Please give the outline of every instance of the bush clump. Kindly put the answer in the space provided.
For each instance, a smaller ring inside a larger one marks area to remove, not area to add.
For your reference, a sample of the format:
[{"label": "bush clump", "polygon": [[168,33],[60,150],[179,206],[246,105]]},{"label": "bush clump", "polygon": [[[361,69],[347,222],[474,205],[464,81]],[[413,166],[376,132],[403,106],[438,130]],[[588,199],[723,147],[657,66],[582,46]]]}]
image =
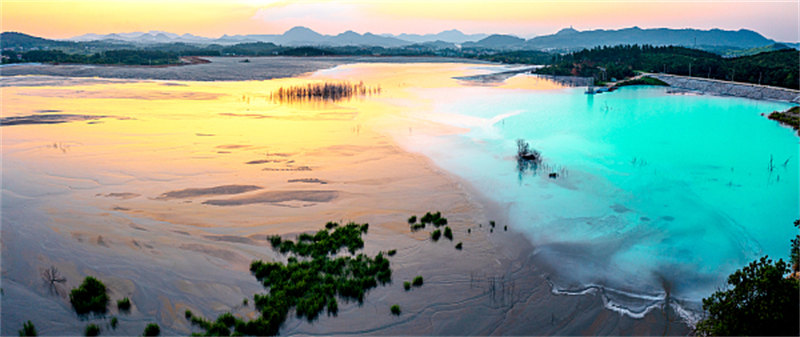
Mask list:
[{"label": "bush clump", "polygon": [[703,299],[703,308],[709,315],[696,326],[698,335],[731,336],[753,336],[757,335],[772,336],[797,336],[800,332],[800,307],[797,296],[800,289],[800,281],[791,277],[784,277],[789,271],[788,265],[780,259],[775,263],[765,256],[730,275],[728,279],[729,289],[717,291],[708,298]]},{"label": "bush clump", "polygon": [[[364,245],[361,235],[368,232],[368,224],[361,225],[353,223],[342,226],[331,222],[326,228],[312,235],[301,235],[296,242],[275,236],[268,237],[274,249],[286,254],[292,254],[286,263],[255,261],[251,262],[250,271],[263,285],[267,293],[254,295],[254,306],[262,313],[256,319],[248,321],[236,317],[229,313],[218,316],[216,320],[212,321],[187,313],[187,319],[204,330],[207,335],[276,335],[293,307],[297,317],[303,317],[312,322],[326,308],[329,315],[336,315],[338,311],[337,297],[362,303],[367,290],[391,282],[390,261],[380,252],[374,258],[363,254],[356,254]],[[339,251],[346,248],[352,256],[337,256]]]},{"label": "bush clump", "polygon": [[431,233],[431,237],[433,241],[438,241],[441,235],[441,230],[437,229]]},{"label": "bush clump", "polygon": [[435,226],[436,227],[447,225],[447,219],[441,216],[441,214],[438,210],[436,213],[432,213],[428,212],[419,220],[423,224],[431,224]]},{"label": "bush clump", "polygon": [[111,317],[110,321],[110,325],[112,329],[116,329],[116,328],[118,325],[118,318],[116,317]]},{"label": "bush clump", "polygon": [[88,337],[91,336],[98,336],[100,332],[100,327],[94,324],[90,324],[85,328],[84,333],[84,335]]},{"label": "bush clump", "polygon": [[399,305],[396,304],[391,306],[390,310],[393,315],[398,316],[401,314],[401,310],[399,306]]},{"label": "bush clump", "polygon": [[74,309],[80,316],[92,312],[99,314],[106,314],[109,297],[107,294],[105,285],[94,277],[88,276],[79,287],[71,290],[70,295],[70,301]]},{"label": "bush clump", "polygon": [[143,336],[159,336],[160,334],[160,328],[158,324],[154,323],[149,323],[145,328],[143,334]]},{"label": "bush clump", "polygon": [[411,287],[411,283],[407,281],[406,280],[403,284],[404,290],[409,291]]},{"label": "bush clump", "polygon": [[446,226],[444,232],[444,236],[451,241],[453,240],[453,234],[451,228],[448,226]]},{"label": "bush clump", "polygon": [[456,244],[455,247],[458,250],[462,250],[462,242],[460,242]]},{"label": "bush clump", "polygon": [[415,224],[417,220],[417,219],[416,215],[412,215],[412,216],[408,218],[408,223],[411,224]]},{"label": "bush clump", "polygon": [[129,311],[131,306],[130,299],[127,297],[124,298],[117,301],[117,306],[120,311]]},{"label": "bush clump", "polygon": [[37,336],[37,332],[35,327],[31,320],[26,321],[28,322],[23,323],[23,327],[22,329],[18,331],[19,336]]},{"label": "bush clump", "polygon": [[421,276],[417,276],[413,279],[412,284],[415,287],[419,287],[423,285],[423,277]]},{"label": "bush clump", "polygon": [[388,256],[394,256],[396,253],[397,252],[396,249],[391,249],[393,250],[389,250],[387,253]]}]

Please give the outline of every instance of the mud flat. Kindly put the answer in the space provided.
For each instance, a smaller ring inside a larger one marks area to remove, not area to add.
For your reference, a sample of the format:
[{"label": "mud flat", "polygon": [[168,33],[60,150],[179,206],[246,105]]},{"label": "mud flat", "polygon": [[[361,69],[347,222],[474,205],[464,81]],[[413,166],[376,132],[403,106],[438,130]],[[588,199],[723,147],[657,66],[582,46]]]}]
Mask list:
[{"label": "mud flat", "polygon": [[[409,118],[402,111],[431,109],[430,104],[405,91],[406,85],[458,85],[452,77],[473,72],[468,64],[361,64],[320,72],[305,78],[268,81],[211,83],[179,82],[166,86],[157,82],[124,81],[95,85],[90,80],[54,85],[52,78],[30,79],[20,86],[2,86],[4,117],[28,116],[44,110],[93,116],[120,116],[95,124],[79,119],[56,124],[23,124],[3,126],[2,253],[3,258],[2,335],[14,335],[24,321],[32,320],[41,334],[78,335],[89,322],[106,323],[102,318],[78,320],[64,294],[88,275],[96,276],[108,285],[112,302],[128,296],[133,304],[130,314],[109,311],[121,320],[118,329],[103,328],[103,335],[139,335],[147,322],[158,322],[164,335],[196,333],[182,314],[187,309],[210,318],[228,311],[247,317],[255,315],[251,295],[265,291],[248,270],[251,260],[285,261],[286,257],[270,249],[267,235],[290,237],[321,229],[327,221],[370,223],[369,234],[364,237],[366,254],[394,249],[392,283],[369,291],[363,304],[341,303],[338,317],[323,316],[312,323],[290,316],[281,330],[282,335],[347,334],[414,335],[456,335],[687,334],[687,328],[670,309],[653,309],[638,320],[604,308],[602,293],[589,291],[579,296],[554,294],[547,280],[548,272],[534,264],[531,245],[514,228],[500,229],[507,223],[503,209],[489,202],[466,183],[436,167],[427,157],[403,151],[385,131],[423,130],[443,135],[464,130]],[[380,97],[343,102],[288,105],[271,103],[266,96],[276,87],[322,79],[339,80],[345,77],[379,84],[385,89]],[[431,241],[428,231],[410,232],[407,217],[440,210],[453,230],[454,240]],[[55,290],[41,283],[41,270],[54,266],[68,279]],[[424,286],[406,292],[401,285],[419,274],[425,278]],[[389,307],[397,303],[403,308],[401,316],[390,315]],[[463,242],[463,250],[454,249],[456,242]],[[183,70],[204,64],[174,68]]]},{"label": "mud flat", "polygon": [[[159,67],[134,66],[80,65],[22,64],[0,67],[0,75],[5,76],[30,75],[40,75],[70,77],[90,77],[128,79],[141,79],[195,81],[229,81],[260,80],[291,77],[344,64],[361,63],[460,63],[488,64],[488,62],[475,60],[433,57],[275,57],[201,57],[211,62]],[[244,59],[250,60],[245,64]]]}]

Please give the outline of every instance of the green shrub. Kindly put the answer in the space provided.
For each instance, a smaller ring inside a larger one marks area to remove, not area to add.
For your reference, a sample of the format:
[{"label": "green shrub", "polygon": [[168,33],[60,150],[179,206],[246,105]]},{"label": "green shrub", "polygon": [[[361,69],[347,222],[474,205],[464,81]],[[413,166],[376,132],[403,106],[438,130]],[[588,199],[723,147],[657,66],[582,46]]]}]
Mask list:
[{"label": "green shrub", "polygon": [[[201,317],[192,315],[190,319],[192,325],[200,326],[206,335],[276,335],[291,309],[295,311],[296,317],[304,317],[311,323],[326,307],[329,315],[336,315],[338,311],[337,296],[347,299],[362,302],[367,291],[381,284],[391,282],[391,271],[389,259],[382,252],[373,257],[356,252],[364,247],[362,235],[367,233],[369,224],[350,223],[344,226],[329,226],[312,236],[304,236],[296,242],[289,240],[282,240],[272,248],[286,254],[291,254],[286,263],[274,262],[253,261],[250,266],[250,271],[268,291],[264,294],[255,294],[253,302],[255,308],[261,313],[255,319],[248,321],[235,317],[228,313],[219,316],[216,321],[209,321]],[[353,256],[342,256],[334,257],[341,249],[347,249]]]},{"label": "green shrub", "polygon": [[185,309],[185,317],[186,319],[190,319],[194,316],[193,315],[192,311],[191,311],[187,309],[186,311]]},{"label": "green shrub", "polygon": [[102,314],[106,313],[109,300],[105,285],[94,277],[88,276],[79,287],[71,290],[70,295],[70,301],[74,309],[80,316],[91,312]]},{"label": "green shrub", "polygon": [[418,224],[414,224],[411,226],[411,230],[414,231],[421,230],[419,229],[424,229],[426,225],[424,223],[420,223]]},{"label": "green shrub", "polygon": [[406,280],[403,284],[404,290],[409,291],[411,287],[411,283],[407,281]]},{"label": "green shrub", "polygon": [[149,323],[144,330],[143,335],[144,336],[159,336],[160,334],[160,328],[158,324],[154,323]]},{"label": "green shrub", "polygon": [[495,221],[491,220],[493,221],[490,221],[490,225],[493,229],[496,225]]},{"label": "green shrub", "polygon": [[94,324],[88,324],[90,325],[86,326],[84,333],[84,335],[88,337],[91,336],[98,336],[100,332],[100,327]]},{"label": "green shrub", "polygon": [[111,325],[112,329],[116,329],[117,325],[118,325],[118,321],[117,317],[111,317],[110,322],[110,327]]},{"label": "green shrub", "polygon": [[471,234],[471,229],[467,229],[467,233],[470,234]]},{"label": "green shrub", "polygon": [[23,324],[23,328],[22,329],[18,331],[19,336],[37,336],[37,332],[35,327],[31,320],[29,320]]},{"label": "green shrub", "polygon": [[508,229],[507,225],[504,225],[504,231],[507,231]]},{"label": "green shrub", "polygon": [[788,265],[781,260],[774,264],[766,256],[731,274],[728,279],[729,289],[717,291],[708,298],[703,299],[703,308],[709,315],[696,326],[698,335],[741,336],[769,335],[776,336],[798,336],[800,332],[800,305],[798,305],[798,293],[800,289],[800,283],[797,279],[784,277],[789,271]]},{"label": "green shrub", "polygon": [[391,306],[390,310],[392,314],[398,316],[401,314],[401,310],[399,306],[399,305],[396,304]]},{"label": "green shrub", "polygon": [[423,284],[423,277],[421,276],[417,276],[413,279],[412,284],[413,286],[418,287],[422,286]]},{"label": "green shrub", "polygon": [[417,219],[418,218],[414,215],[412,215],[412,216],[408,218],[408,222],[409,224],[413,224],[416,223]]},{"label": "green shrub", "polygon": [[448,226],[446,226],[444,232],[444,236],[451,241],[453,240],[453,234],[451,228]]},{"label": "green shrub", "polygon": [[434,230],[431,234],[431,237],[433,241],[438,241],[441,235],[441,230],[437,229],[438,230]]},{"label": "green shrub", "polygon": [[456,244],[455,247],[456,249],[461,250],[462,250],[462,242],[460,242]]},{"label": "green shrub", "polygon": [[387,253],[388,256],[394,256],[396,253],[397,252],[396,249],[391,249],[393,250],[389,250]]},{"label": "green shrub", "polygon": [[122,299],[117,301],[117,306],[120,311],[129,311],[131,306],[131,305],[130,301],[128,297],[126,297]]}]

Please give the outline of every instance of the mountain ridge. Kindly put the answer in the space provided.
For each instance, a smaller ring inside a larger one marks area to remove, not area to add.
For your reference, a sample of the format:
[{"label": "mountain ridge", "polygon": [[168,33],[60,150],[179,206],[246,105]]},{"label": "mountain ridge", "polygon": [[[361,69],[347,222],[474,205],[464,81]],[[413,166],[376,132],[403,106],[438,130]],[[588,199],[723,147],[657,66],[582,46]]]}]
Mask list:
[{"label": "mountain ridge", "polygon": [[[203,45],[219,44],[224,45],[261,42],[290,47],[306,46],[317,47],[340,47],[345,46],[394,48],[398,47],[421,46],[437,49],[452,49],[535,50],[566,52],[601,46],[644,44],[657,46],[668,45],[683,46],[708,50],[724,50],[734,52],[762,48],[780,43],[749,29],[731,30],[713,29],[705,30],[686,28],[681,29],[632,27],[613,30],[600,29],[579,31],[571,27],[562,29],[553,34],[524,39],[517,36],[505,34],[465,34],[455,29],[447,30],[434,34],[374,34],[369,32],[362,34],[350,30],[334,35],[321,34],[307,27],[296,26],[281,34],[269,34],[223,35],[218,38],[197,36],[189,33],[179,34],[155,30],[144,32],[113,33],[104,35],[90,33],[67,39],[57,40],[42,39],[35,41],[14,36],[11,40],[29,46],[36,45],[44,47],[49,44],[41,41],[58,41],[50,44],[55,46],[73,43],[110,43],[136,45],[148,45],[168,43],[185,43]],[[784,43],[786,45],[797,49],[798,43]],[[15,45],[10,42],[3,45]]]}]

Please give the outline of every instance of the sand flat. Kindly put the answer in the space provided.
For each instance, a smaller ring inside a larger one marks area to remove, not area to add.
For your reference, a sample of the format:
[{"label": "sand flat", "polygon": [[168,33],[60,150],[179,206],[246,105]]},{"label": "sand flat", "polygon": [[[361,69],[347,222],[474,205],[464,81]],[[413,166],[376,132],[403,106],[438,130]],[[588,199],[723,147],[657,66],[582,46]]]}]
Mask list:
[{"label": "sand flat", "polygon": [[[48,333],[72,334],[73,319],[68,304],[33,286],[39,269],[51,264],[63,269],[76,264],[79,271],[90,271],[102,279],[115,274],[136,286],[127,291],[138,310],[130,319],[157,319],[164,331],[185,335],[192,329],[181,319],[173,320],[175,308],[187,308],[211,318],[225,311],[252,317],[253,308],[241,306],[242,299],[264,291],[246,269],[251,259],[285,260],[268,246],[268,234],[289,237],[321,229],[327,221],[371,223],[365,242],[366,254],[397,248],[398,254],[392,258],[393,284],[371,290],[363,304],[341,303],[339,317],[322,317],[313,324],[290,317],[281,334],[488,334],[506,332],[576,333],[578,328],[591,332],[623,333],[619,328],[588,324],[604,313],[599,297],[553,296],[539,269],[527,259],[532,249],[518,232],[489,232],[488,220],[504,221],[502,209],[486,201],[468,185],[433,165],[429,158],[404,151],[394,142],[393,134],[419,131],[442,137],[465,130],[417,119],[407,111],[424,112],[433,110],[432,99],[419,96],[419,89],[461,85],[451,77],[479,73],[468,64],[370,64],[345,66],[299,78],[223,83],[178,82],[167,87],[157,82],[112,82],[99,85],[67,81],[68,89],[95,92],[78,98],[55,95],[27,95],[28,91],[64,90],[46,78],[46,85],[2,86],[4,115],[27,115],[36,110],[57,109],[65,113],[106,114],[128,117],[94,125],[78,121],[53,125],[22,125],[3,129],[3,171],[6,181],[3,187],[3,276],[57,309],[50,317],[59,324]],[[276,87],[345,78],[383,87],[381,96],[331,103],[276,104],[267,98]],[[427,231],[411,232],[405,219],[429,211],[442,211],[456,235],[454,241],[431,242]],[[14,291],[2,304],[11,314],[3,316],[3,334],[14,334],[9,326],[31,313]],[[426,285],[407,294],[401,284],[417,275],[424,275]],[[400,303],[405,314],[399,320],[387,312],[392,303]],[[542,316],[551,306],[557,321],[524,319]],[[192,92],[216,93],[211,100],[196,100]],[[663,322],[649,325],[661,330],[681,325]],[[105,197],[122,191],[138,198]],[[70,273],[70,285],[77,283],[81,273]],[[635,326],[639,322],[623,316],[619,320]],[[277,118],[241,118],[247,115],[269,115]],[[103,93],[130,92],[124,98]],[[147,97],[154,89],[168,94]],[[328,184],[301,184],[297,182],[324,181]],[[463,242],[464,250],[454,249],[455,242]],[[221,291],[198,292],[211,286]]]}]

